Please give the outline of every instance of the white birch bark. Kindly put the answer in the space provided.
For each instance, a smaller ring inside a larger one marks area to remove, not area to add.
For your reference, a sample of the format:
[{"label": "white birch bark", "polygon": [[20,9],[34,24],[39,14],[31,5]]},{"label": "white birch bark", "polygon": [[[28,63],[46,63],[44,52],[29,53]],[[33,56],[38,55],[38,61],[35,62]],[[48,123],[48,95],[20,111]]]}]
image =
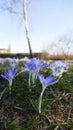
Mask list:
[{"label": "white birch bark", "polygon": [[26,4],[26,0],[23,0],[23,9],[24,13],[23,11],[24,18],[25,28],[27,41],[28,43],[30,55],[30,58],[32,58],[32,53],[30,41],[30,37],[29,32],[27,19],[27,13]]}]

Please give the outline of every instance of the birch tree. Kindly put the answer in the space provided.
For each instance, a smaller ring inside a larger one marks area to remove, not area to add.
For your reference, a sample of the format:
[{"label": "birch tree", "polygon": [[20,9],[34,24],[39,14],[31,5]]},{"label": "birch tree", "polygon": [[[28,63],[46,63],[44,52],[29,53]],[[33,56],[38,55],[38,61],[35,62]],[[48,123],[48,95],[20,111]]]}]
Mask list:
[{"label": "birch tree", "polygon": [[30,40],[29,29],[28,25],[27,12],[27,2],[30,0],[4,0],[4,6],[2,3],[2,6],[1,6],[3,10],[8,10],[9,12],[14,14],[18,17],[23,18],[25,27],[26,37],[29,49],[29,57],[32,58],[32,52]]}]

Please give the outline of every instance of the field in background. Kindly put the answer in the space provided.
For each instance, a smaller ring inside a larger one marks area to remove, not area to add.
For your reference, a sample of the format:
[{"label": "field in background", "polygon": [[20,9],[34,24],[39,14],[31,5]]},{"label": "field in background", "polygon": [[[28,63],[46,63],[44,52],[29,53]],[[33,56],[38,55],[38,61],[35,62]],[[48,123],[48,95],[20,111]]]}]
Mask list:
[{"label": "field in background", "polygon": [[63,54],[65,53],[59,54],[48,54],[50,53],[45,50],[43,50],[41,54],[41,58],[45,60],[50,60],[48,59],[53,60],[73,60],[73,55]]},{"label": "field in background", "polygon": [[[43,51],[39,53],[33,53],[33,57],[40,58],[46,60],[73,60],[73,55],[61,54],[54,55],[56,54],[52,55],[50,55],[47,51]],[[0,57],[3,58],[9,57],[12,58],[25,58],[25,57],[29,58],[29,53],[13,53],[9,54],[0,54]]]}]

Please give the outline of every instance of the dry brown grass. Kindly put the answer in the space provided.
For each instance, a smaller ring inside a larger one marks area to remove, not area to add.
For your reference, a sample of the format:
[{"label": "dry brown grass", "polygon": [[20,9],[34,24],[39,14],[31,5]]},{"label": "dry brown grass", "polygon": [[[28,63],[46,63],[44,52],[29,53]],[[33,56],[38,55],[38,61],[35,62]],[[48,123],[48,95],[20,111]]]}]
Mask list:
[{"label": "dry brown grass", "polygon": [[42,51],[41,56],[41,58],[45,60],[50,60],[48,59],[53,60],[73,60],[73,55],[63,54],[54,54],[50,55],[47,51],[43,50],[45,51]]}]

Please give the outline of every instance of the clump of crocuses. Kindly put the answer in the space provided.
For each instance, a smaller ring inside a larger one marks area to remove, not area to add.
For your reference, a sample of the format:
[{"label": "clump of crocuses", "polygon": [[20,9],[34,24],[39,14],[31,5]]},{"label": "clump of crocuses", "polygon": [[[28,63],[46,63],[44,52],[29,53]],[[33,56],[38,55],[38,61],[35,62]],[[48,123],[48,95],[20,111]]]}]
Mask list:
[{"label": "clump of crocuses", "polygon": [[46,66],[47,68],[47,62],[42,62],[41,60],[37,59],[33,59],[29,60],[26,64],[25,62],[25,70],[29,72],[29,87],[33,87],[31,86],[31,82],[34,83],[38,76],[40,83],[41,81],[42,87],[42,91],[39,98],[39,103],[38,107],[39,113],[41,113],[41,109],[42,97],[44,92],[47,87],[54,84],[58,82],[58,80],[55,80],[54,76],[49,76],[46,78],[45,79],[43,75],[39,73],[41,69],[45,68]]},{"label": "clump of crocuses", "polygon": [[29,87],[32,87],[31,84],[33,85],[35,82],[38,76],[40,70],[46,67],[47,65],[48,64],[44,61],[43,63],[40,59],[30,59],[28,62],[24,63],[25,68],[26,69],[24,70],[29,72],[29,77],[28,81],[29,83]]},{"label": "clump of crocuses", "polygon": [[9,83],[9,93],[11,96],[11,91],[13,79],[18,75],[23,72],[24,73],[27,71],[29,74],[28,83],[29,87],[29,91],[30,89],[32,92],[32,87],[33,87],[36,80],[39,79],[40,82],[42,86],[42,90],[40,94],[38,108],[39,113],[43,112],[42,111],[41,108],[42,104],[42,100],[43,94],[45,90],[48,86],[52,85],[58,82],[60,77],[61,77],[63,72],[67,72],[68,70],[68,68],[65,63],[59,62],[51,63],[49,67],[52,71],[53,75],[54,76],[48,76],[45,78],[43,74],[40,74],[40,70],[45,68],[46,66],[47,68],[47,62],[43,61],[39,59],[32,59],[28,60],[28,61],[24,63],[24,69],[20,72],[18,74],[18,72],[17,68],[16,68],[18,64],[16,63],[10,63],[10,67],[9,70],[5,70],[4,72],[5,73],[1,75],[2,77],[6,79]]}]

